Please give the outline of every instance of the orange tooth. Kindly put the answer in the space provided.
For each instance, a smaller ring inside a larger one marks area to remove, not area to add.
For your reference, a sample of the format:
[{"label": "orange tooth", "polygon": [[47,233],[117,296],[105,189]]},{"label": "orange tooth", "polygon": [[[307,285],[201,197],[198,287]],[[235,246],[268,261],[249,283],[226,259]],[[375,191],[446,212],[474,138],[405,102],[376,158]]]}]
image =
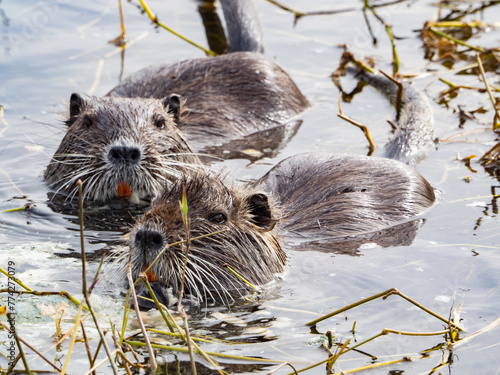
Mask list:
[{"label": "orange tooth", "polygon": [[123,182],[120,182],[117,188],[117,192],[118,196],[122,198],[127,198],[131,196],[132,190],[130,186],[130,185],[125,182],[121,181]]},{"label": "orange tooth", "polygon": [[[153,282],[158,281],[158,278],[156,274],[151,270],[147,272],[146,271],[146,275],[148,282]],[[149,266],[149,265],[146,265],[143,271],[144,273]]]}]

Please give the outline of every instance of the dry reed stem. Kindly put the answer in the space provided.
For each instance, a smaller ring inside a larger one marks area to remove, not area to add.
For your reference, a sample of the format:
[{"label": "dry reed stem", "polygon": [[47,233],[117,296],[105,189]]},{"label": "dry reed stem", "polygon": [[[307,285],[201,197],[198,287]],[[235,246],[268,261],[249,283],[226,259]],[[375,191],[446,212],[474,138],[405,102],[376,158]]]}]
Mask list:
[{"label": "dry reed stem", "polygon": [[78,179],[77,183],[79,195],[79,204],[80,238],[81,247],[82,269],[82,291],[86,302],[93,319],[96,328],[103,343],[106,353],[114,374],[118,375],[118,370],[113,360],[112,355],[103,333],[98,322],[97,316],[93,310],[91,305],[87,287],[86,272],[86,257],[85,248],[84,233],[83,210],[83,204],[82,181]]},{"label": "dry reed stem", "polygon": [[[213,352],[208,352],[207,350],[206,354],[210,356],[230,359],[247,361],[261,363],[273,363],[273,364],[286,362],[281,360],[272,360],[263,358],[251,357],[239,356],[221,353]],[[167,350],[175,352],[188,353],[188,349],[185,347],[167,346],[169,345],[151,344],[154,348]],[[136,341],[132,341],[126,340],[124,342],[133,346],[145,347],[144,343]]]},{"label": "dry reed stem", "polygon": [[500,120],[500,113],[497,107],[497,104],[493,96],[489,85],[487,81],[485,73],[480,57],[479,53],[476,53],[476,59],[482,78],[490,99],[492,103],[495,114],[496,114],[493,121],[493,130],[494,132],[497,128],[496,124],[498,120],[499,122]]},{"label": "dry reed stem", "polygon": [[404,294],[400,292],[395,288],[390,289],[359,301],[344,307],[326,315],[322,317],[306,323],[307,326],[311,326],[315,325],[320,322],[334,316],[358,306],[379,298],[385,299],[390,296],[394,294],[399,296],[404,299],[431,315],[440,320],[452,326],[461,331],[464,331],[458,325],[444,318],[410,298]]},{"label": "dry reed stem", "polygon": [[70,359],[73,351],[74,345],[76,341],[77,331],[77,327],[82,323],[80,320],[81,315],[83,308],[83,300],[79,307],[75,323],[72,330],[73,332],[68,350],[66,354],[66,358],[63,367],[61,371],[61,375],[64,375],[69,364]]},{"label": "dry reed stem", "polygon": [[[21,345],[17,332],[15,329],[10,333],[13,334],[16,342],[16,344],[19,350],[19,354],[22,360],[25,370],[28,375],[31,375],[31,372],[29,368],[28,363]],[[13,321],[12,315],[10,311],[9,310],[6,314],[8,320],[11,327],[14,327],[15,325]]]},{"label": "dry reed stem", "polygon": [[139,2],[143,8],[147,15],[148,15],[152,22],[168,31],[181,39],[198,48],[202,50],[208,55],[212,55],[212,56],[216,55],[214,51],[208,50],[200,45],[183,36],[167,26],[160,22],[159,21],[156,15],[154,15],[146,3],[145,0],[139,0]]},{"label": "dry reed stem", "polygon": [[483,52],[485,51],[485,49],[481,47],[473,46],[465,42],[450,35],[437,30],[432,27],[427,28],[434,34],[439,37],[447,39],[454,42],[458,44],[469,48],[476,51]]},{"label": "dry reed stem", "polygon": [[0,268],[0,273],[4,274],[4,275],[12,281],[16,282],[19,285],[25,289],[29,292],[33,292],[33,290],[27,286],[18,279],[14,277],[9,275],[8,272],[1,267]]},{"label": "dry reed stem", "polygon": [[[129,284],[135,311],[136,311],[137,320],[141,330],[145,342],[145,346],[147,347],[150,359],[150,369],[153,374],[156,372],[157,366],[156,359],[155,361],[154,351],[152,347],[143,322],[141,316],[136,294],[135,291],[134,282],[132,277],[131,266],[131,256],[129,256],[129,260],[127,272],[127,277]],[[139,280],[142,279],[140,275]],[[142,275],[146,276],[144,274],[140,273]]]},{"label": "dry reed stem", "polygon": [[[191,365],[195,364],[194,359],[194,353],[192,347],[194,347],[197,351],[208,363],[214,367],[221,373],[223,373],[218,364],[211,359],[192,339],[189,334],[189,330],[187,324],[187,316],[184,311],[180,312],[182,318],[184,322],[185,327],[185,331],[180,327],[170,313],[167,307],[166,307],[159,302],[147,278],[143,278],[142,280],[146,286],[157,308],[162,316],[169,327],[174,333],[174,329],[171,324],[175,325],[175,327],[179,333],[180,337],[185,341],[188,347],[188,352],[192,360]],[[196,370],[192,368],[193,374],[196,374]],[[164,312],[168,313],[168,317],[164,316]],[[153,332],[155,330],[148,330]],[[183,312],[184,316],[182,316]]]},{"label": "dry reed stem", "polygon": [[186,192],[185,186],[183,186],[183,190],[182,201],[179,203],[182,214],[183,223],[185,228],[186,244],[182,274],[181,283],[179,293],[178,312],[183,320],[184,321],[185,335],[184,339],[186,343],[188,348],[191,366],[191,371],[193,375],[197,375],[196,362],[195,364],[192,342],[190,335],[188,323],[187,316],[182,305],[182,301],[184,289],[185,276],[186,272],[189,253],[191,243],[190,228],[190,220],[188,216],[188,210]]}]

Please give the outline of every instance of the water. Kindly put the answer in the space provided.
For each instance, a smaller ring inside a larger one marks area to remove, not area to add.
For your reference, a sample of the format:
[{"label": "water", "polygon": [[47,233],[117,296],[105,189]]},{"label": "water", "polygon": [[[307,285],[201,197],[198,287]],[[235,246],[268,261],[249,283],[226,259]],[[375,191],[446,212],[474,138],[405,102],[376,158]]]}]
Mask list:
[{"label": "water", "polygon": [[[401,63],[400,72],[407,74],[425,73],[413,80],[416,88],[426,93],[435,112],[436,138],[453,140],[436,144],[416,167],[440,192],[439,204],[431,211],[411,246],[387,248],[364,246],[357,257],[311,251],[290,251],[286,274],[257,302],[241,303],[229,310],[225,308],[209,309],[191,319],[192,328],[215,336],[253,343],[249,345],[206,344],[206,350],[292,361],[297,369],[327,358],[326,352],[318,347],[319,334],[331,330],[338,339],[352,339],[350,331],[355,321],[357,343],[388,328],[410,331],[439,331],[444,324],[395,296],[367,304],[319,324],[316,333],[303,324],[347,304],[394,287],[447,318],[451,309],[459,306],[466,337],[498,319],[500,271],[496,191],[499,181],[472,158],[470,170],[460,159],[470,155],[482,155],[497,142],[490,125],[493,114],[487,95],[469,90],[456,91],[456,96],[439,96],[447,87],[438,77],[463,85],[482,87],[475,74],[459,74],[448,67],[458,68],[474,62],[472,58],[451,63],[447,58],[427,60],[419,32],[426,21],[437,19],[438,9],[427,1],[406,1],[377,9],[377,13],[392,26]],[[0,103],[5,109],[5,122],[0,120],[0,210],[10,210],[34,203],[33,210],[0,213],[1,266],[7,269],[7,261],[13,262],[17,277],[36,290],[64,290],[78,297],[81,289],[78,224],[74,210],[52,210],[41,175],[64,133],[66,107],[71,93],[104,95],[124,77],[151,63],[203,56],[202,52],[169,34],[154,28],[134,3],[123,3],[129,44],[123,57],[117,48],[107,42],[119,34],[119,19],[116,4],[103,1],[79,2],[49,0],[20,2],[4,0],[0,5]],[[391,73],[391,47],[383,26],[367,12],[377,43],[374,47],[361,11],[362,2],[293,0],[286,5],[302,10],[354,8],[358,10],[334,15],[300,18],[295,26],[293,16],[263,1],[256,2],[265,37],[267,56],[282,65],[313,104],[295,138],[274,158],[250,163],[242,159],[225,162],[224,166],[239,178],[257,178],[283,157],[306,151],[328,151],[367,154],[367,145],[360,131],[338,118],[338,91],[329,77],[337,66],[343,50],[338,45],[346,43],[357,58],[372,57],[377,68]],[[450,357],[449,350],[432,351],[430,358],[420,359],[419,352],[443,342],[442,336],[428,338],[388,335],[359,348],[383,361],[399,359],[406,355],[416,360],[374,369],[372,373],[425,374]],[[20,312],[17,324],[19,334],[40,348],[52,346],[54,305],[67,309],[63,329],[69,330],[75,310],[62,296],[47,300],[25,296],[16,301]],[[458,346],[452,351],[452,362],[437,371],[454,374],[499,373],[497,327]],[[350,103],[342,103],[342,113],[368,125],[380,153],[391,132],[386,120],[393,120],[393,109],[379,93],[368,87]],[[86,231],[86,248],[91,258],[89,274],[94,274],[102,251],[116,248],[135,214],[121,220],[101,217],[97,206],[87,216],[99,220]],[[205,45],[205,38],[195,2],[150,2],[161,21],[192,39]],[[94,303],[115,321],[120,322],[120,286],[105,278],[98,284]],[[498,47],[498,35],[493,28],[475,33],[468,43],[488,48]],[[370,364],[370,357],[353,352],[341,357],[337,371]],[[495,23],[500,17],[498,4],[463,18]],[[268,371],[273,367],[237,364],[221,360],[230,372]],[[460,128],[458,109],[473,111],[482,106],[487,112],[477,113]],[[73,354],[73,369],[88,365],[83,347],[80,354]],[[353,77],[341,78],[347,92],[356,85]],[[164,354],[171,365],[187,357]],[[488,80],[498,88],[498,74],[488,74]],[[39,359],[32,359],[33,368],[47,368]],[[323,365],[308,373],[323,373]],[[58,351],[67,353],[67,340]],[[34,323],[34,316],[46,317]],[[94,331],[88,334],[97,341]],[[278,373],[291,372],[289,367]]]}]

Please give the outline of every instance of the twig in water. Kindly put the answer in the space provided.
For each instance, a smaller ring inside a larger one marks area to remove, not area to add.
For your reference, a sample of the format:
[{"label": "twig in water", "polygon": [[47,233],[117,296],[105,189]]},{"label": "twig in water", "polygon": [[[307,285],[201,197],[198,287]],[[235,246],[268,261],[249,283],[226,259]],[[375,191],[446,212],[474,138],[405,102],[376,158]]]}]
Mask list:
[{"label": "twig in water", "polygon": [[[17,333],[17,330],[13,329],[11,332],[14,336],[19,352],[19,354],[21,357],[25,370],[28,375],[32,375],[28,365],[27,360],[26,358]],[[11,312],[10,311],[6,313],[7,318],[11,327],[15,326]]]},{"label": "twig in water", "polygon": [[293,366],[288,361],[281,364],[277,367],[271,371],[267,373],[267,375],[271,375],[273,374],[285,366],[287,366],[291,367],[294,372],[291,374],[295,374],[298,375],[298,373],[294,366]]},{"label": "twig in water", "polygon": [[[82,330],[83,339],[84,341],[87,354],[89,361],[89,367],[92,368],[94,364],[94,363],[91,352],[90,353],[90,348],[88,344],[88,340],[86,334],[84,326],[83,321],[80,321],[80,325]],[[95,371],[94,370],[94,375],[97,375]]]},{"label": "twig in water", "polygon": [[350,341],[349,339],[345,341],[345,342],[340,348],[340,350],[338,347],[334,355],[328,359],[327,363],[327,367],[329,370],[330,373],[332,369],[333,371],[333,366],[339,357],[341,355],[344,353],[346,348]]},{"label": "twig in water", "polygon": [[67,367],[69,363],[76,339],[77,333],[77,328],[79,324],[81,321],[80,319],[84,303],[83,302],[80,304],[73,329],[73,332],[68,350],[66,354],[66,359],[64,363],[63,367],[61,371],[61,375],[65,375]]},{"label": "twig in water", "polygon": [[343,312],[366,303],[379,298],[385,299],[392,295],[397,295],[418,307],[419,308],[424,311],[438,319],[454,327],[460,331],[464,330],[456,324],[444,318],[415,301],[408,297],[404,294],[400,292],[395,288],[390,289],[344,307],[322,317],[305,324],[308,326],[312,326],[322,321],[339,314]]},{"label": "twig in water", "polygon": [[500,142],[499,142],[496,144],[482,156],[479,160],[480,161],[484,160],[494,152],[499,149],[500,149]]},{"label": "twig in water", "polygon": [[369,147],[370,151],[373,151],[376,147],[372,139],[369,131],[367,127],[343,115],[342,112],[340,102],[341,97],[342,93],[340,93],[339,98],[338,104],[339,108],[339,114],[337,114],[337,116],[354,125],[361,129],[369,143]]},{"label": "twig in water", "polygon": [[33,290],[24,284],[18,279],[10,275],[9,274],[8,272],[1,267],[0,268],[0,272],[10,279],[10,281],[14,281],[15,282],[19,285],[25,289],[30,292],[33,292]]},{"label": "twig in water", "polygon": [[329,15],[348,12],[355,11],[358,9],[356,8],[347,8],[335,10],[312,11],[302,11],[296,10],[288,6],[282,4],[275,0],[266,0],[270,3],[283,10],[293,14],[295,17],[295,22],[300,18],[306,16]]},{"label": "twig in water", "polygon": [[393,74],[395,75],[399,70],[399,59],[394,39],[394,36],[392,32],[391,26],[380,17],[375,11],[374,7],[368,3],[368,0],[364,0],[364,8],[369,8],[372,13],[377,20],[385,27],[387,33],[392,47],[393,59]]},{"label": "twig in water", "polygon": [[91,305],[87,287],[86,272],[86,257],[85,248],[84,233],[83,210],[83,204],[82,181],[78,179],[77,183],[79,194],[79,208],[80,230],[81,253],[82,261],[82,291],[86,302],[93,319],[94,323],[103,343],[106,353],[114,374],[118,375],[118,370],[113,360],[112,354],[105,340],[104,335],[99,325],[97,317],[94,312]]},{"label": "twig in water", "polygon": [[448,34],[442,32],[432,27],[428,27],[428,30],[437,36],[447,39],[456,43],[457,44],[467,47],[476,51],[483,52],[485,51],[485,49],[481,47],[473,46],[467,43]]},{"label": "twig in water", "polygon": [[125,28],[124,24],[124,20],[121,0],[118,0],[119,13],[120,17],[121,32],[119,36],[108,42],[122,48],[125,46],[127,40]]},{"label": "twig in water", "polygon": [[145,0],[139,0],[139,2],[143,8],[147,15],[148,15],[152,22],[168,31],[173,34],[192,45],[202,50],[207,54],[212,56],[215,55],[215,52],[208,50],[200,45],[192,41],[178,33],[172,29],[168,27],[159,21],[156,15],[154,15],[146,3]]},{"label": "twig in water", "polygon": [[492,103],[494,111],[495,111],[495,116],[493,120],[493,130],[494,132],[497,128],[497,121],[500,121],[500,115],[499,111],[497,107],[497,104],[492,94],[491,90],[487,81],[485,73],[480,57],[479,53],[476,53],[476,58],[482,78],[490,99]]},{"label": "twig in water", "polygon": [[[127,270],[127,278],[129,283],[132,299],[136,313],[138,323],[140,327],[145,342],[145,346],[147,347],[150,359],[150,369],[152,374],[154,374],[157,368],[157,365],[154,354],[154,351],[152,347],[143,322],[141,316],[136,294],[135,291],[134,282],[132,277],[131,264],[131,252],[130,252],[128,265]],[[145,277],[145,273],[140,273],[139,280],[143,277]]]}]

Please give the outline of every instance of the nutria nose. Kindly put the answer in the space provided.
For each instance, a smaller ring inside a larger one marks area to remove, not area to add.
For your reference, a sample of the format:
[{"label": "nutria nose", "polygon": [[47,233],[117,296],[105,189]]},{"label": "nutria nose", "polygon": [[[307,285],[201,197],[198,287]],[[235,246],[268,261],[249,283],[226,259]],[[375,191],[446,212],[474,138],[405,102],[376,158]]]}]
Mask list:
[{"label": "nutria nose", "polygon": [[155,231],[142,229],[136,232],[134,241],[136,247],[141,248],[147,250],[157,251],[162,249],[164,245],[163,237],[160,232]]},{"label": "nutria nose", "polygon": [[113,146],[109,152],[108,157],[111,162],[118,163],[133,164],[137,164],[140,160],[141,155],[141,151],[137,147],[131,146],[133,147],[123,146]]}]

